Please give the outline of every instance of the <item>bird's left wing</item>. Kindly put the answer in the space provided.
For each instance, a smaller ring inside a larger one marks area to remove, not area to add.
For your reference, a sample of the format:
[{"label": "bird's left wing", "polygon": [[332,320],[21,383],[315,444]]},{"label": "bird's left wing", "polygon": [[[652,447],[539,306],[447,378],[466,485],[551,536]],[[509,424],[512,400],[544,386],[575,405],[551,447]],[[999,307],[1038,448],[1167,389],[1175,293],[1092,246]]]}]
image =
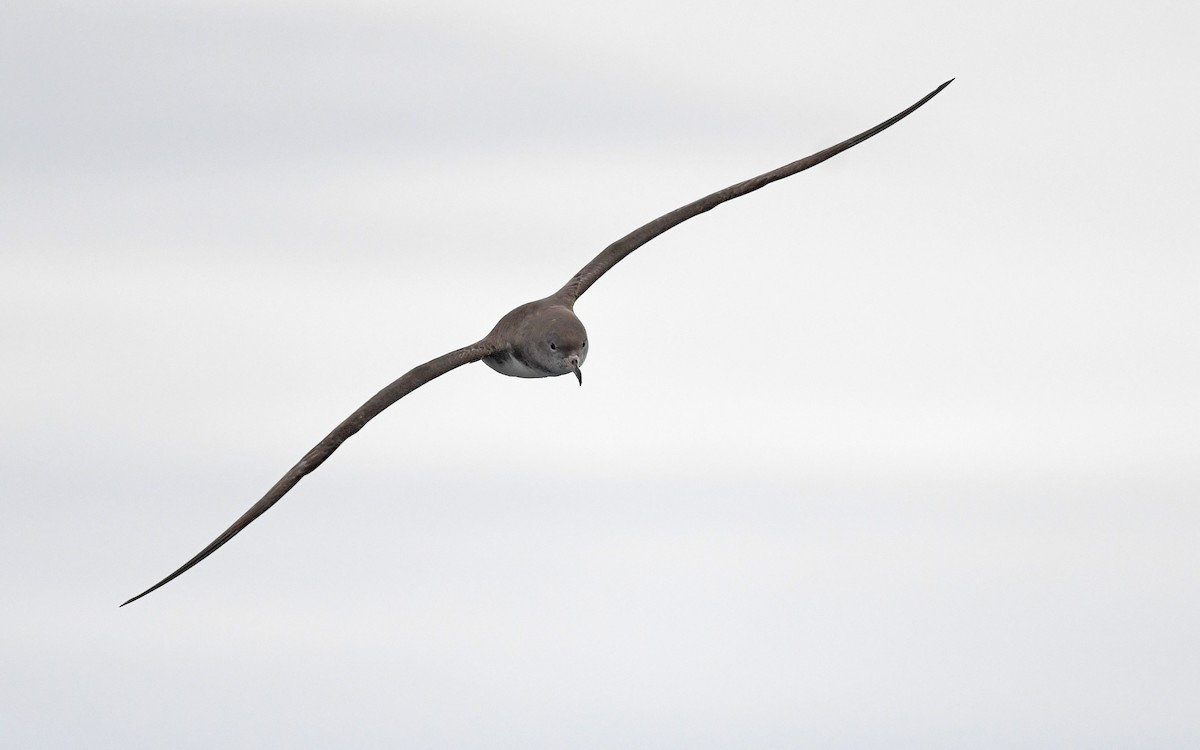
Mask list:
[{"label": "bird's left wing", "polygon": [[591,285],[620,261],[646,243],[686,220],[708,211],[725,202],[754,191],[766,185],[810,168],[874,136],[911,114],[939,93],[955,79],[947,81],[905,110],[870,129],[826,149],[763,174],[728,187],[685,205],[646,224],[608,246],[564,285],[554,296],[570,307]]},{"label": "bird's left wing", "polygon": [[398,400],[426,383],[463,365],[482,359],[496,349],[487,338],[477,343],[448,353],[413,369],[381,390],[340,424],[313,448],[274,485],[268,492],[225,531],[186,563],[162,580],[140,594],[124,602],[124,606],[146,595],[181,575],[218,549],[270,508],[306,475],[323,463],[343,442],[356,433],[369,421]]}]

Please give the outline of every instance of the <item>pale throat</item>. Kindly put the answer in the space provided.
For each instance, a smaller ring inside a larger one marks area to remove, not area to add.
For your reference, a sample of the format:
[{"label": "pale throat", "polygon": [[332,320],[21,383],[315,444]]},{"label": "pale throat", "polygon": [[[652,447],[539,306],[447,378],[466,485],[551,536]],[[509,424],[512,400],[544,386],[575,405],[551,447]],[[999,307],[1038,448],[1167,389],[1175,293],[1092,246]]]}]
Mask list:
[{"label": "pale throat", "polygon": [[510,350],[504,349],[492,355],[485,357],[483,361],[494,370],[508,376],[524,378],[537,378],[554,376],[561,374],[537,368],[536,364],[523,361]]}]

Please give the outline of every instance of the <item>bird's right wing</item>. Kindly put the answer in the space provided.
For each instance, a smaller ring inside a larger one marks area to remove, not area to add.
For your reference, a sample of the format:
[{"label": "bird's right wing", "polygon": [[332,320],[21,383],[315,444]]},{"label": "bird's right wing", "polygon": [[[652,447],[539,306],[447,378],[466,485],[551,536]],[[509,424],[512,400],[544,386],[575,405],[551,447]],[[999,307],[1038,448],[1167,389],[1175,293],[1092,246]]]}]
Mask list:
[{"label": "bird's right wing", "polygon": [[145,591],[124,602],[123,606],[143,597],[187,571],[222,546],[270,508],[306,475],[323,463],[343,442],[356,433],[369,421],[398,400],[428,382],[461,366],[482,359],[496,349],[488,340],[484,340],[436,358],[413,369],[380,391],[340,424],[313,448],[274,485],[268,492],[225,531],[191,559],[171,574]]},{"label": "bird's right wing", "polygon": [[600,277],[636,249],[675,226],[720,204],[754,191],[770,183],[795,174],[818,164],[870,138],[906,117],[931,99],[955,79],[951,79],[902,112],[872,128],[840,143],[792,163],[716,192],[679,208],[652,221],[611,244],[590,262],[553,296],[570,306]]}]

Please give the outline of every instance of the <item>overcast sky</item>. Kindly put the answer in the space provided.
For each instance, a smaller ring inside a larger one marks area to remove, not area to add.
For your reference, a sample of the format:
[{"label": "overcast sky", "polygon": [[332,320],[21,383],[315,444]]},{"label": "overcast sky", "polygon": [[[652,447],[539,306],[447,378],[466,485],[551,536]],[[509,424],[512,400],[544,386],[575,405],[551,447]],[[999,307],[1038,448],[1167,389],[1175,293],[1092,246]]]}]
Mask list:
[{"label": "overcast sky", "polygon": [[[1196,747],[1200,742],[1200,339],[1198,15],[1189,3],[696,2],[210,2],[17,2],[0,26],[0,445],[1,746],[33,748],[661,748]],[[825,164],[698,217],[645,246],[594,286],[575,308],[591,334],[586,379],[515,380],[474,364],[432,383],[383,414],[236,540],[169,586],[122,610],[116,606],[180,565],[236,518],[315,442],[371,394],[414,365],[480,338],[509,308],[552,292],[609,242],[677,205],[828,146],[891,116],[953,76],[957,81],[903,123]]]}]

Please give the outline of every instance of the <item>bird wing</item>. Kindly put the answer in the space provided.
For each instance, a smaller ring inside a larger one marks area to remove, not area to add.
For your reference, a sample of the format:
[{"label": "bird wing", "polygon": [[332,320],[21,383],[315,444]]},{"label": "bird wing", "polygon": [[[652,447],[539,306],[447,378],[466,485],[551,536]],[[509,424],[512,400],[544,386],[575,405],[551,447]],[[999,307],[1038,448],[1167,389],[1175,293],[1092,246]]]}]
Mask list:
[{"label": "bird wing", "polygon": [[570,306],[598,279],[635,250],[666,231],[691,218],[714,208],[722,203],[754,191],[770,183],[798,173],[818,164],[866,140],[901,120],[926,103],[955,79],[951,79],[902,112],[872,128],[842,142],[799,160],[714,193],[672,211],[650,222],[611,244],[578,272],[555,296]]},{"label": "bird wing", "polygon": [[384,388],[355,411],[315,446],[294,466],[257,502],[220,535],[201,551],[175,571],[145,591],[123,603],[121,607],[143,597],[181,575],[218,549],[265,512],[279,500],[306,475],[323,463],[343,442],[356,433],[368,422],[398,400],[430,381],[463,365],[480,360],[496,349],[487,339],[440,356],[413,369]]}]

